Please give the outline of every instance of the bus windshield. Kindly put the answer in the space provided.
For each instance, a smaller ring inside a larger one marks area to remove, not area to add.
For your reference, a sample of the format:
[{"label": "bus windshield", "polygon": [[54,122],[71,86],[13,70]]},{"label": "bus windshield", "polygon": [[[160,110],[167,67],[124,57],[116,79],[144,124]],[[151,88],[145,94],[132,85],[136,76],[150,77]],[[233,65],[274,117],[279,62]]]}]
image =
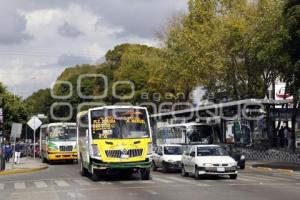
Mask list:
[{"label": "bus windshield", "polygon": [[189,126],[187,129],[187,136],[189,140],[189,142],[201,143],[206,144],[212,144],[213,142],[213,130],[211,126],[207,125],[192,125],[194,126]]},{"label": "bus windshield", "polygon": [[76,141],[76,127],[74,126],[53,126],[49,127],[49,141]]},{"label": "bus windshield", "polygon": [[150,137],[148,125],[148,120],[147,115],[145,109],[118,108],[116,109],[101,109],[92,111],[91,113],[92,139],[99,139],[110,138],[114,139],[131,138],[145,138]]}]

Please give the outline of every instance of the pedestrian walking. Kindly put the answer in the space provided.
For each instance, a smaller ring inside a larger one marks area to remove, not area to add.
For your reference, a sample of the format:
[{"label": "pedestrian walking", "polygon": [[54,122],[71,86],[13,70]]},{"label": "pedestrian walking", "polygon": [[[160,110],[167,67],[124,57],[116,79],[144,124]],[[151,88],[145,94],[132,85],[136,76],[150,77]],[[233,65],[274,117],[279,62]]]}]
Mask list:
[{"label": "pedestrian walking", "polygon": [[284,129],[282,125],[281,128],[280,128],[278,136],[279,136],[280,146],[282,149],[284,146]]},{"label": "pedestrian walking", "polygon": [[6,143],[5,148],[4,146],[5,157],[5,161],[8,163],[10,159],[11,155],[11,151],[12,151],[11,147],[9,143]]},{"label": "pedestrian walking", "polygon": [[15,149],[15,155],[14,160],[15,164],[19,164],[20,162],[21,150],[21,146],[19,141],[17,144],[16,142]]},{"label": "pedestrian walking", "polygon": [[290,139],[289,138],[289,129],[287,125],[284,129],[284,143],[285,147],[289,148],[289,145],[288,144]]}]

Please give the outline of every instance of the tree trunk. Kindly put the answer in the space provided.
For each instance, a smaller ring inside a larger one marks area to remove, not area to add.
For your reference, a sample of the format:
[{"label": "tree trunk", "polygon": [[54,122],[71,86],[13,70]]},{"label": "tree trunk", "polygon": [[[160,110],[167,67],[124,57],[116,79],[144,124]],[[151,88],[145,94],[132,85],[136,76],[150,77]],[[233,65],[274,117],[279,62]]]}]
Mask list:
[{"label": "tree trunk", "polygon": [[[296,149],[295,146],[296,132],[295,134],[296,123],[297,115],[299,110],[298,95],[296,95],[295,94],[294,99],[292,114],[292,121],[291,138],[291,145],[290,147],[293,152],[295,152]],[[296,100],[295,97],[295,96],[297,96]]]}]

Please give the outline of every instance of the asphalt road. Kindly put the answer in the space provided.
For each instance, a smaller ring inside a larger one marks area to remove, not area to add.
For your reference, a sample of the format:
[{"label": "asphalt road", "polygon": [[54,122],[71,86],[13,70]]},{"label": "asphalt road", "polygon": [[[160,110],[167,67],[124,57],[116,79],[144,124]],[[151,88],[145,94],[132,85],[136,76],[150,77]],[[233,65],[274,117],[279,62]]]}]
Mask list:
[{"label": "asphalt road", "polygon": [[267,199],[277,200],[300,199],[300,173],[288,174],[284,173],[260,172],[250,169],[240,171],[237,181],[222,177],[220,178],[215,177],[211,178],[207,177],[196,181],[191,177],[181,177],[179,173],[170,173],[152,172],[152,180],[146,181],[139,180],[139,176],[135,176],[123,177],[111,175],[106,177],[105,180],[94,182],[88,178],[79,176],[79,167],[75,165],[56,164],[58,165],[50,165],[49,169],[35,173],[19,175],[0,176],[0,200],[16,200],[20,199],[25,200],[57,200],[78,199],[82,200],[89,199],[122,200],[146,200],[150,199],[171,200],[206,199],[207,200],[215,199],[222,200],[232,200],[241,199],[246,200],[250,199],[261,200],[269,200]]}]

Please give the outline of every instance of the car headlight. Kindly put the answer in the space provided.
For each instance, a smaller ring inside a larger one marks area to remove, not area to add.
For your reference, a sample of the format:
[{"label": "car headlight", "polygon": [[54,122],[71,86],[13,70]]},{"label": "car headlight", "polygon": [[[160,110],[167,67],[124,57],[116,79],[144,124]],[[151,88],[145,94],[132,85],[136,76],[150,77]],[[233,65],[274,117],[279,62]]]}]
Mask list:
[{"label": "car headlight", "polygon": [[243,155],[241,155],[240,159],[243,160],[245,159],[245,156]]},{"label": "car headlight", "polygon": [[150,155],[152,155],[153,152],[152,147],[152,143],[148,143],[148,150],[147,154]]},{"label": "car headlight", "polygon": [[212,167],[214,165],[211,163],[204,163],[203,166],[206,167]]},{"label": "car headlight", "polygon": [[98,157],[100,156],[99,148],[98,148],[97,144],[92,144],[92,155]]},{"label": "car headlight", "polygon": [[228,164],[230,165],[228,166],[235,167],[237,166],[237,162],[233,162]]}]

